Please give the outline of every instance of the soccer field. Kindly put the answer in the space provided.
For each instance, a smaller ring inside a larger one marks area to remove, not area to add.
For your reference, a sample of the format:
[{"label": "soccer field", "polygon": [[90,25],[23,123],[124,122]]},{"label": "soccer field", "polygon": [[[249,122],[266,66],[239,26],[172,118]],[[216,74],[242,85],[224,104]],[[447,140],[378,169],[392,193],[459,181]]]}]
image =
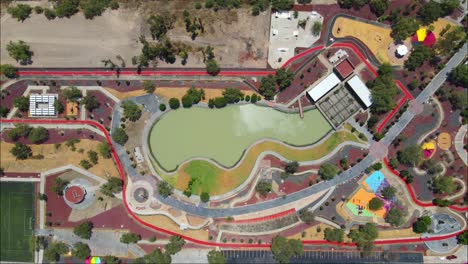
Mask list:
[{"label": "soccer field", "polygon": [[30,249],[30,240],[33,235],[34,223],[34,198],[35,192],[33,183],[5,182],[0,182],[0,235],[0,261],[6,261],[29,262],[33,261],[33,253]]}]

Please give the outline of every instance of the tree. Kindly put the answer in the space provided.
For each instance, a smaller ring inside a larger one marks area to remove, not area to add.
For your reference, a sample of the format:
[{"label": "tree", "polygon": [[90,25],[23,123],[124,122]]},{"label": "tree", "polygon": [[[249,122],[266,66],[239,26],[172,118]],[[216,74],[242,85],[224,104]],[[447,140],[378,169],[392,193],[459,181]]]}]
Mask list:
[{"label": "tree", "polygon": [[398,89],[393,81],[392,70],[388,68],[388,64],[384,63],[379,70],[379,76],[374,80],[369,83],[369,87],[371,90],[373,104],[371,107],[371,112],[375,114],[380,114],[388,112],[396,106],[396,102],[395,98],[398,93]]},{"label": "tree", "polygon": [[140,108],[135,102],[131,101],[124,101],[121,105],[124,111],[123,112],[124,117],[134,122],[141,118],[141,110]]},{"label": "tree", "polygon": [[82,92],[76,87],[73,86],[62,90],[62,94],[67,100],[72,102],[76,102],[81,98],[83,97]]},{"label": "tree", "polygon": [[457,240],[458,244],[464,245],[468,245],[468,231],[464,231],[464,232],[460,234],[457,236]]},{"label": "tree", "polygon": [[397,158],[391,158],[389,161],[389,165],[394,169],[395,169],[399,166],[399,162]]},{"label": "tree", "polygon": [[182,104],[183,107],[186,108],[190,108],[192,106],[193,102],[191,97],[187,95],[184,95],[181,100]]},{"label": "tree", "polygon": [[207,255],[208,261],[209,264],[225,264],[226,262],[225,257],[220,251],[212,250],[210,251],[209,251]]},{"label": "tree", "polygon": [[436,175],[442,172],[443,170],[443,166],[442,168],[441,162],[431,159],[427,160],[426,160],[423,162],[421,167],[425,170],[430,174],[432,175]]},{"label": "tree", "polygon": [[335,166],[331,164],[326,163],[321,165],[318,173],[324,181],[325,180],[330,180],[334,178],[338,172],[338,168]]},{"label": "tree", "polygon": [[381,210],[379,209],[383,208],[384,202],[380,199],[376,197],[373,197],[369,202],[368,206],[370,210],[374,211]]},{"label": "tree", "polygon": [[294,78],[294,73],[289,69],[281,68],[277,70],[275,76],[275,80],[280,90],[283,90],[290,86],[292,81]]},{"label": "tree", "polygon": [[423,155],[421,146],[417,144],[413,144],[413,145],[408,146],[403,149],[397,153],[397,157],[400,163],[401,163],[412,166],[419,166],[423,160]]},{"label": "tree", "polygon": [[32,155],[32,151],[30,147],[28,145],[18,142],[16,142],[14,147],[10,150],[10,153],[18,160],[24,160],[31,156]]},{"label": "tree", "polygon": [[368,254],[373,250],[374,246],[374,241],[378,236],[378,230],[376,225],[372,223],[367,223],[364,225],[360,225],[358,229],[356,230],[351,230],[348,236],[352,239],[353,242],[357,244],[358,249],[361,250],[364,255]]},{"label": "tree", "polygon": [[322,23],[318,21],[315,21],[312,27],[312,34],[315,36],[319,36],[322,29]]},{"label": "tree", "polygon": [[404,222],[404,218],[406,214],[404,211],[399,208],[395,206],[392,206],[385,217],[385,221],[393,226],[397,227],[402,225]]},{"label": "tree", "polygon": [[89,159],[93,164],[97,164],[98,162],[98,156],[97,152],[93,151],[94,150],[89,150],[87,153]]},{"label": "tree", "polygon": [[185,240],[183,239],[179,236],[171,236],[167,245],[166,243],[165,249],[167,254],[173,255],[180,251],[185,244]]},{"label": "tree", "polygon": [[210,59],[205,62],[206,66],[206,70],[210,75],[215,76],[220,72],[220,68],[218,64],[215,59]]},{"label": "tree", "polygon": [[[447,32],[442,36],[438,38],[434,48],[439,51],[443,55],[449,55],[459,49],[461,45],[465,42],[467,38],[467,34],[464,28],[459,26],[455,26],[457,27],[452,27],[451,26],[452,30],[448,30],[451,28],[447,28],[448,32]],[[466,87],[467,83],[466,78],[468,78],[466,73],[467,71],[466,64],[461,64],[452,71],[452,72],[458,69],[462,71],[457,75],[462,78],[465,77],[464,82],[459,83],[455,83],[455,84]],[[449,81],[453,83],[449,74]]]},{"label": "tree", "polygon": [[22,137],[27,137],[32,129],[31,127],[30,127],[26,124],[16,124],[15,127],[8,132],[7,137],[12,140],[15,141],[19,138]]},{"label": "tree", "polygon": [[7,12],[14,18],[15,18],[19,21],[23,22],[25,20],[30,16],[32,9],[29,5],[21,4],[19,4],[15,6],[11,6],[7,8]]},{"label": "tree", "polygon": [[232,104],[240,101],[244,96],[244,94],[239,89],[235,88],[225,88],[222,93],[228,104]]},{"label": "tree", "polygon": [[197,89],[193,87],[191,87],[186,91],[186,95],[191,98],[193,104],[198,104],[201,100],[205,99],[205,94],[204,89]]},{"label": "tree", "polygon": [[424,216],[419,218],[418,219],[413,225],[413,230],[415,233],[419,233],[419,234],[428,232],[429,230],[429,228],[432,222],[430,217],[428,216]]},{"label": "tree", "polygon": [[52,188],[52,192],[60,196],[63,196],[63,192],[65,188],[69,183],[68,181],[58,177],[54,179],[54,182]]},{"label": "tree", "polygon": [[325,240],[332,242],[343,242],[344,234],[344,230],[342,229],[338,229],[326,228],[324,231],[324,236]]},{"label": "tree", "polygon": [[159,110],[163,112],[166,110],[166,105],[163,103],[162,102],[159,106]]},{"label": "tree", "polygon": [[284,237],[276,235],[272,240],[271,245],[271,250],[274,257],[279,263],[289,263],[290,258],[295,255],[302,255],[303,253],[303,245],[300,240],[296,240],[292,239],[289,240]]},{"label": "tree", "polygon": [[[95,17],[95,16],[99,16],[104,12],[107,7],[111,5],[111,1],[107,0],[106,1],[94,0],[86,0],[88,1],[84,1],[80,2],[80,6],[86,19],[91,19]],[[118,6],[118,2],[113,2],[117,3]]]},{"label": "tree", "polygon": [[442,0],[440,3],[440,4],[442,11],[442,16],[446,16],[451,14],[454,10],[460,6],[460,2],[457,0]]},{"label": "tree", "polygon": [[437,198],[436,198],[433,200],[433,204],[440,207],[446,207],[452,205],[452,202],[449,200]]},{"label": "tree", "polygon": [[9,64],[2,64],[0,67],[0,71],[5,77],[10,78],[16,78],[18,76],[17,71],[17,70],[13,65]]},{"label": "tree", "polygon": [[111,255],[106,255],[108,256],[101,257],[101,260],[106,264],[120,264],[121,262],[121,260],[120,259],[116,257]]},{"label": "tree", "polygon": [[438,18],[442,16],[443,12],[439,3],[436,2],[432,0],[422,6],[418,12],[419,17],[423,23],[423,24],[428,25],[433,22],[437,20]]},{"label": "tree", "polygon": [[456,67],[449,73],[448,77],[448,81],[453,84],[467,88],[468,88],[468,64],[460,64],[460,65]]},{"label": "tree", "polygon": [[449,100],[452,105],[452,108],[456,110],[457,109],[458,109],[462,110],[466,108],[467,104],[467,96],[465,91],[452,91],[449,96]]},{"label": "tree", "polygon": [[87,95],[81,100],[81,104],[83,104],[87,110],[91,112],[95,109],[99,107],[100,104],[96,97],[91,95]]},{"label": "tree", "polygon": [[55,10],[47,8],[44,10],[44,14],[45,16],[48,20],[52,20],[55,19],[57,15],[56,14]]},{"label": "tree", "polygon": [[266,98],[265,99],[269,100],[273,99],[274,96],[276,91],[276,85],[275,78],[273,75],[269,74],[267,77],[263,77],[261,80],[260,86],[259,89],[260,94],[264,96]]},{"label": "tree", "polygon": [[121,236],[120,241],[122,243],[129,244],[133,243],[137,243],[140,239],[141,241],[141,236],[139,234],[133,233],[129,232],[131,233],[125,233]]},{"label": "tree", "polygon": [[171,187],[166,181],[161,181],[159,182],[158,183],[158,193],[164,198],[169,197],[167,196],[172,195],[173,191],[172,185]]},{"label": "tree", "polygon": [[149,25],[151,34],[153,39],[158,39],[158,40],[162,39],[162,37],[166,35],[169,30],[172,29],[175,21],[175,17],[174,16],[162,15],[151,15],[147,21]]},{"label": "tree", "polygon": [[154,92],[156,88],[156,87],[152,81],[145,80],[144,82],[143,80],[143,85],[144,91],[150,94],[154,93]]},{"label": "tree", "polygon": [[24,96],[22,96],[14,99],[14,106],[18,108],[20,111],[24,112],[29,110],[29,98]]},{"label": "tree", "polygon": [[201,201],[205,203],[209,201],[210,197],[209,193],[207,192],[202,192],[200,196]]},{"label": "tree", "polygon": [[389,1],[387,0],[370,0],[369,5],[371,10],[375,15],[379,17],[383,15],[386,10],[388,9],[389,5]]},{"label": "tree", "polygon": [[433,55],[433,54],[432,50],[427,47],[423,45],[420,45],[413,49],[413,50],[407,60],[405,61],[404,66],[407,70],[413,71],[424,63],[425,61],[430,59]]},{"label": "tree", "polygon": [[83,239],[90,239],[92,234],[93,223],[89,221],[86,221],[74,227],[73,232],[74,234]]},{"label": "tree", "polygon": [[291,162],[287,162],[285,166],[285,172],[289,173],[287,174],[292,174],[296,173],[299,167],[299,163],[296,161],[289,161]]},{"label": "tree", "polygon": [[270,181],[264,179],[260,179],[262,180],[259,180],[256,186],[256,192],[260,194],[261,196],[266,197],[268,194],[272,189],[272,185]]},{"label": "tree", "polygon": [[392,186],[389,186],[382,189],[381,194],[384,198],[388,200],[392,200],[396,195],[396,188]]},{"label": "tree", "polygon": [[55,10],[57,16],[60,18],[66,17],[68,18],[72,16],[78,12],[79,2],[79,0],[63,0],[56,3]]},{"label": "tree", "polygon": [[32,143],[36,144],[41,143],[47,140],[49,136],[49,134],[48,130],[43,127],[36,127],[38,128],[33,128],[29,133],[28,138]]},{"label": "tree", "polygon": [[0,117],[6,117],[9,111],[9,109],[5,107],[1,106],[0,107]]},{"label": "tree", "polygon": [[85,260],[87,258],[91,255],[91,251],[88,245],[84,243],[80,242],[78,242],[74,244],[72,254],[75,257],[81,260]]},{"label": "tree", "polygon": [[433,178],[433,191],[438,194],[449,194],[453,193],[456,189],[457,187],[453,181],[453,177],[449,176],[438,176]]},{"label": "tree", "polygon": [[54,102],[54,108],[56,112],[60,114],[64,112],[62,111],[66,110],[64,109],[64,105],[58,100],[56,99]]},{"label": "tree", "polygon": [[413,18],[409,17],[404,17],[400,19],[399,19],[397,23],[392,26],[392,30],[391,35],[396,41],[403,41],[409,37],[414,34],[415,31],[419,29],[419,24],[417,20]]},{"label": "tree", "polygon": [[135,259],[135,263],[150,264],[158,263],[163,264],[170,264],[171,262],[171,257],[170,255],[166,253],[162,253],[160,249],[158,248],[151,252],[151,253],[144,256],[145,257]]},{"label": "tree", "polygon": [[123,128],[117,128],[113,130],[112,135],[112,139],[117,143],[123,146],[127,141],[128,140],[128,136]]},{"label": "tree", "polygon": [[179,99],[175,98],[171,98],[169,101],[169,105],[171,109],[177,109],[181,106],[180,105]]},{"label": "tree", "polygon": [[315,218],[314,214],[306,208],[305,208],[299,211],[299,218],[304,222],[307,224],[312,224]]},{"label": "tree", "polygon": [[52,242],[52,243],[48,245],[48,246],[44,251],[44,258],[47,260],[52,262],[60,260],[59,259],[61,254],[62,255],[68,253],[69,250],[68,249],[66,244],[62,242]]},{"label": "tree", "polygon": [[103,142],[98,145],[98,151],[101,156],[106,159],[108,159],[112,157],[111,151],[111,147],[110,146],[107,142]]},{"label": "tree", "polygon": [[116,177],[113,177],[109,178],[107,183],[103,184],[100,188],[101,192],[105,195],[110,197],[114,197],[114,194],[119,193],[123,190],[122,189],[123,184],[121,179]]},{"label": "tree", "polygon": [[294,3],[294,0],[272,0],[271,2],[273,11],[274,10],[281,11],[285,10],[289,10],[293,7]]}]

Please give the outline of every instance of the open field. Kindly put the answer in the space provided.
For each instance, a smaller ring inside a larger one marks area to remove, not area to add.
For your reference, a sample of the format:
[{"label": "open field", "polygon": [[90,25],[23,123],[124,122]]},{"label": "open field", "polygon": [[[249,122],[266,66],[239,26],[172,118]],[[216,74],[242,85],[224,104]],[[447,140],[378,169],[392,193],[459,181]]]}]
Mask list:
[{"label": "open field", "polygon": [[0,240],[1,244],[0,251],[0,261],[17,262],[32,262],[34,258],[32,250],[30,250],[30,241],[33,236],[34,222],[34,198],[35,192],[33,183],[22,183],[2,182],[0,185],[0,227],[1,233]]},{"label": "open field", "polygon": [[[283,144],[270,141],[261,142],[255,145],[247,152],[245,157],[239,165],[235,169],[229,170],[222,170],[211,163],[203,160],[193,161],[183,165],[174,175],[166,175],[161,171],[157,171],[163,178],[176,188],[180,190],[185,190],[191,178],[205,173],[202,168],[208,168],[210,177],[203,177],[202,179],[210,183],[205,183],[202,181],[198,190],[201,191],[211,191],[210,196],[223,194],[232,190],[244,182],[248,177],[259,155],[263,152],[269,150],[277,153],[289,160],[306,161],[315,160],[328,154],[340,144],[345,141],[353,141],[358,142],[357,137],[348,131],[341,131],[333,134],[321,144],[307,149],[293,149]],[[195,174],[189,174],[194,171],[198,172]]]},{"label": "open field", "polygon": [[310,145],[318,140],[330,131],[330,126],[321,114],[316,110],[307,111],[304,115],[304,119],[300,119],[299,114],[286,114],[270,108],[260,107],[253,105],[245,105],[241,106],[229,106],[225,108],[215,110],[199,108],[188,109],[180,109],[170,112],[162,117],[151,130],[149,142],[152,153],[163,168],[169,170],[173,170],[181,163],[192,158],[202,157],[215,160],[226,167],[231,167],[241,158],[242,154],[250,145],[263,138],[274,139],[296,145]]},{"label": "open field", "polygon": [[34,53],[32,66],[39,67],[83,67],[88,66],[103,67],[101,60],[112,58],[116,62],[115,56],[120,54],[130,67],[132,56],[139,54],[141,46],[137,41],[140,34],[140,17],[137,12],[123,9],[112,11],[106,11],[103,15],[87,21],[81,13],[75,15],[68,19],[47,20],[44,15],[32,14],[30,18],[21,23],[9,16],[2,18],[1,29],[1,63],[7,63],[18,64],[6,53],[6,44],[10,41],[24,40]]},{"label": "open field", "polygon": [[[41,154],[46,158],[42,159],[34,159],[30,158],[25,160],[17,160],[10,152],[10,150],[15,144],[3,142],[0,143],[1,155],[1,163],[6,172],[43,172],[55,168],[71,164],[81,168],[79,164],[82,159],[87,159],[87,150],[93,150],[97,152],[97,147],[100,142],[94,140],[82,139],[80,143],[75,144],[77,150],[76,151],[72,151],[63,144],[56,151],[54,144],[30,145],[34,156],[35,155]],[[100,177],[107,179],[107,176],[120,177],[112,159],[105,159],[99,156],[98,164],[89,169],[90,172]],[[78,152],[82,147],[83,153]]]},{"label": "open field", "polygon": [[[189,47],[188,59],[185,67],[205,67],[200,50],[209,45],[213,47],[216,58],[221,67],[266,67],[269,26],[269,12],[264,12],[257,16],[252,16],[249,7],[230,10],[194,9],[195,1],[179,0],[170,1],[162,0],[123,4],[129,9],[122,7],[117,10],[107,10],[102,15],[89,20],[85,19],[83,13],[78,13],[70,18],[47,20],[44,15],[32,13],[30,17],[23,22],[19,22],[8,14],[3,14],[1,26],[1,63],[7,63],[18,64],[6,54],[6,44],[10,41],[22,40],[29,44],[34,53],[32,66],[39,67],[103,67],[103,59],[112,59],[115,64],[122,64],[115,56],[120,55],[124,60],[127,67],[132,66],[131,57],[140,54],[142,45],[138,41],[139,35],[147,35],[147,40],[152,41],[145,19],[152,14],[175,15],[176,19],[174,26],[167,34],[176,46],[185,46]],[[185,25],[182,14],[185,8],[189,11],[192,21],[197,17],[201,19],[204,29],[195,40],[191,40],[191,34],[186,31]],[[157,62],[158,67],[184,67],[179,57],[174,64],[169,64],[162,61]],[[253,24],[257,30],[250,30]]]}]

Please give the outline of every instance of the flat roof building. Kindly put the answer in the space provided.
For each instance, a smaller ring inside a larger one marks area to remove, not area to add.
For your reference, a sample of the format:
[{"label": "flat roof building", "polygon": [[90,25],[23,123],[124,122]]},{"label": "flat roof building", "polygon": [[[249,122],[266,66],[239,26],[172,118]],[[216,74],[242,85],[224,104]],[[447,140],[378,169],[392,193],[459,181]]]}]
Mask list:
[{"label": "flat roof building", "polygon": [[340,83],[340,80],[335,73],[332,73],[329,75],[318,84],[309,91],[308,92],[309,96],[311,97],[314,102],[316,102],[322,97],[334,88]]},{"label": "flat roof building", "polygon": [[31,94],[29,98],[30,105],[29,109],[29,113],[31,117],[54,116],[56,116],[55,108],[54,105],[55,101],[58,96],[58,94]]},{"label": "flat roof building", "polygon": [[354,70],[354,66],[352,64],[348,59],[345,59],[337,65],[335,66],[335,70],[341,78],[343,80],[350,76]]},{"label": "flat roof building", "polygon": [[372,98],[371,93],[367,86],[365,84],[359,77],[359,76],[356,75],[350,79],[347,83],[348,85],[357,96],[360,100],[366,107],[367,108],[371,106],[372,104]]}]

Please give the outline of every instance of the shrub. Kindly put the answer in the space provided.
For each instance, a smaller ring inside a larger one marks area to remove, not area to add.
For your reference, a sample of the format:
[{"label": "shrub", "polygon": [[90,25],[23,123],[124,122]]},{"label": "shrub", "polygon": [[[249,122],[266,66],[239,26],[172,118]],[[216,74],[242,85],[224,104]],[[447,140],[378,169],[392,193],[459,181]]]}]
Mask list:
[{"label": "shrub", "polygon": [[166,110],[166,105],[162,103],[159,105],[159,110],[163,112]]},{"label": "shrub", "polygon": [[169,101],[169,105],[171,109],[178,109],[180,107],[180,103],[179,99],[175,98],[171,98]]}]

